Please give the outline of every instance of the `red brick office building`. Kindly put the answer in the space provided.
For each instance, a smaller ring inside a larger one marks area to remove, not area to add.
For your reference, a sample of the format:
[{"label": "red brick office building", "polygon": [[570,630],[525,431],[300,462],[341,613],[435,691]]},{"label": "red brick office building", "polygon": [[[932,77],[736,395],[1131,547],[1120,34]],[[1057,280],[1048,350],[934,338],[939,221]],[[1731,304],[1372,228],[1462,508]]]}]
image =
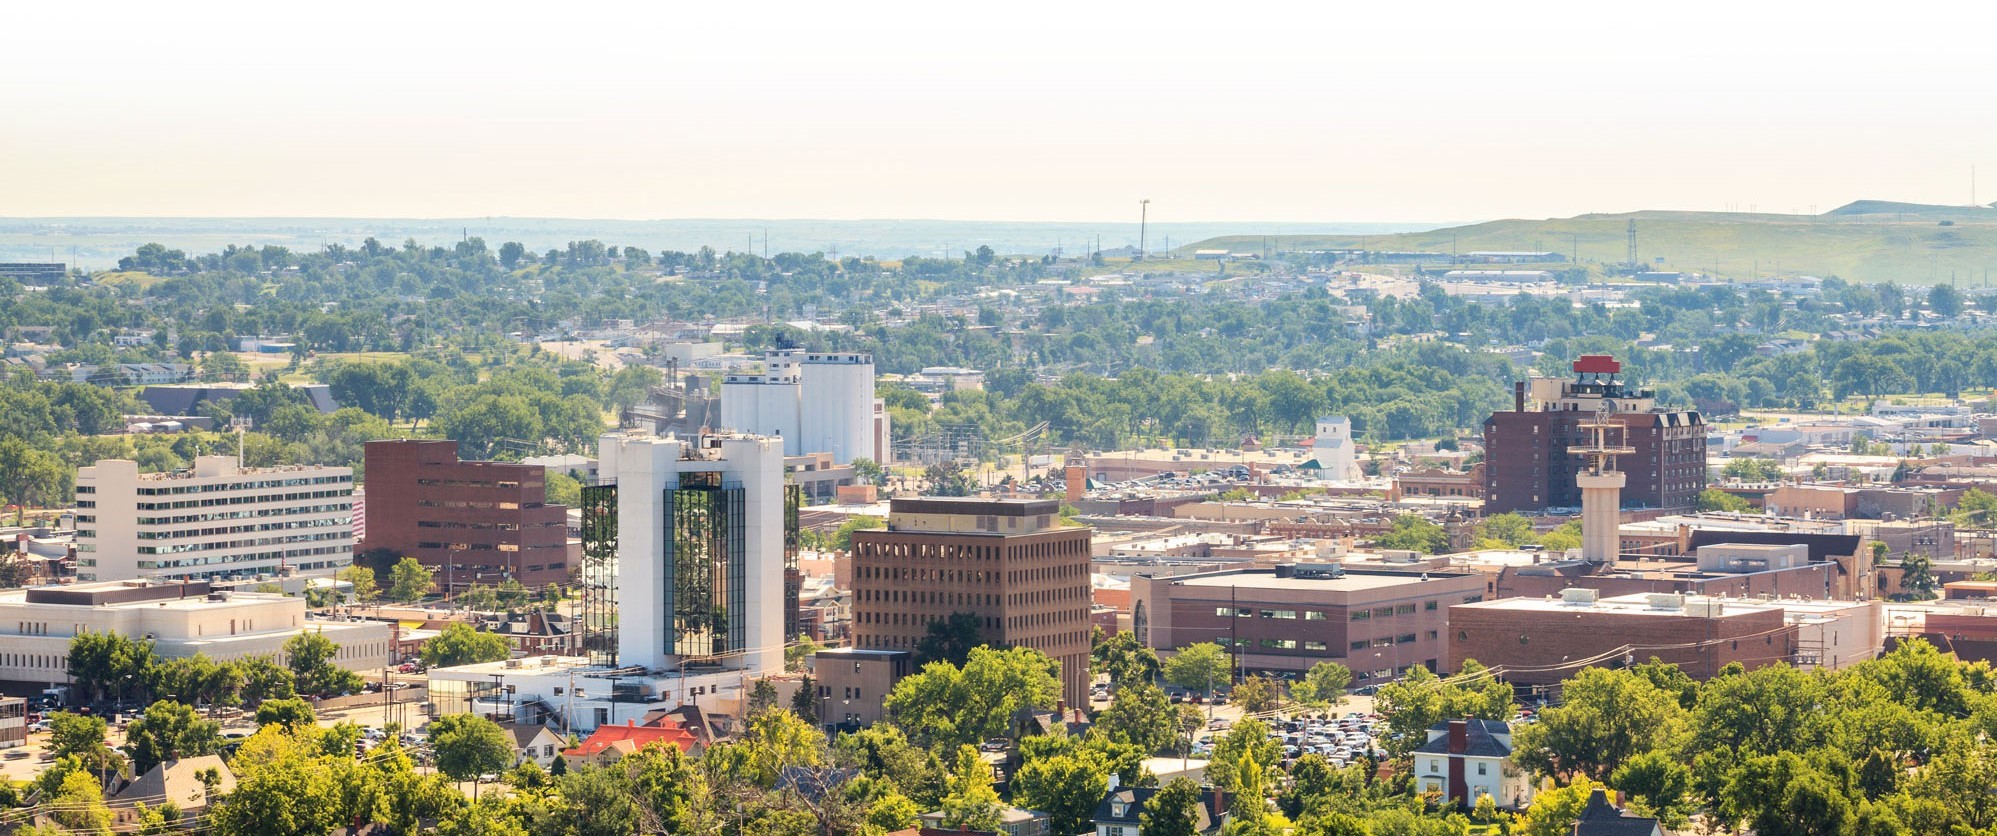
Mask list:
[{"label": "red brick office building", "polygon": [[1514,410],[1493,413],[1483,424],[1486,455],[1483,495],[1485,513],[1535,512],[1554,507],[1580,507],[1581,501],[1576,477],[1585,463],[1568,449],[1590,442],[1581,424],[1599,417],[1621,426],[1607,441],[1635,448],[1635,454],[1617,457],[1616,468],[1628,475],[1621,497],[1624,508],[1690,508],[1706,486],[1707,432],[1700,413],[1657,409],[1652,391],[1627,385],[1620,379],[1621,364],[1607,355],[1585,355],[1573,363],[1575,379],[1536,378],[1515,383]]},{"label": "red brick office building", "polygon": [[566,506],[545,503],[545,470],[540,466],[499,462],[459,461],[456,441],[394,440],[367,442],[365,449],[365,487],[367,522],[361,553],[380,549],[415,558],[434,571],[438,587],[461,591],[475,583],[495,586],[511,578],[530,588],[566,581],[569,575],[567,541]]}]

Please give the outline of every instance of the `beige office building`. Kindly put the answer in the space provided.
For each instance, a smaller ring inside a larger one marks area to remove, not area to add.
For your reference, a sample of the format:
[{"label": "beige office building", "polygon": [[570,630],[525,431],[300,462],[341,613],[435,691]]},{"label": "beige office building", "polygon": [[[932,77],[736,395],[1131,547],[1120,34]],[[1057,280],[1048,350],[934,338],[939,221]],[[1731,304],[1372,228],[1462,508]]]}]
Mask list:
[{"label": "beige office building", "polygon": [[353,556],[353,472],[349,467],[294,466],[271,468],[240,468],[231,456],[199,456],[190,470],[142,474],[134,461],[113,459],[78,469],[76,489],[78,580],[91,581],[134,579],[204,579],[273,577],[285,571],[330,572],[351,564]]}]

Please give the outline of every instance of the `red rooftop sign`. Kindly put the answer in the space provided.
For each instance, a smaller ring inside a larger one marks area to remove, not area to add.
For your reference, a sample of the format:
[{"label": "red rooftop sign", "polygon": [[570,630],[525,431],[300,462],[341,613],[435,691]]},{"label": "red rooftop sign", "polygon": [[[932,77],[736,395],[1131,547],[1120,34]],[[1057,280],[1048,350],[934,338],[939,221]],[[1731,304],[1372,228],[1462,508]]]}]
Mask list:
[{"label": "red rooftop sign", "polygon": [[1572,365],[1574,371],[1578,373],[1611,374],[1616,374],[1620,372],[1620,363],[1614,359],[1612,355],[1581,355]]}]

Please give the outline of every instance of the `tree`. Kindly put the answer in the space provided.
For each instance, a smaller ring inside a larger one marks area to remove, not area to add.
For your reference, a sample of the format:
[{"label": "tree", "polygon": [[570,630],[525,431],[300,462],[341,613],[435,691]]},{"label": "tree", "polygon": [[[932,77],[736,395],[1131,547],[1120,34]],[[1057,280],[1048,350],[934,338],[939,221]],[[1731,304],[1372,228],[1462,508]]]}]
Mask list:
[{"label": "tree", "polygon": [[1535,541],[1535,531],[1531,521],[1522,515],[1515,513],[1504,513],[1485,518],[1477,527],[1477,536],[1480,541],[1491,541],[1501,544],[1505,548],[1516,548]]},{"label": "tree", "polygon": [[791,711],[808,724],[815,726],[821,721],[818,715],[818,705],[814,695],[817,689],[813,677],[806,673],[801,679],[797,688],[793,693],[791,703]]},{"label": "tree", "polygon": [[737,743],[747,763],[749,775],[758,786],[774,787],[780,774],[793,767],[817,767],[823,764],[826,742],[823,734],[792,712],[769,710],[750,717],[746,729]]},{"label": "tree", "polygon": [[1095,718],[1094,728],[1110,740],[1139,747],[1148,755],[1180,745],[1182,737],[1172,705],[1162,690],[1148,682],[1138,682],[1116,690],[1110,705]]},{"label": "tree", "polygon": [[1155,652],[1141,645],[1132,631],[1121,631],[1095,644],[1091,652],[1091,672],[1109,676],[1112,685],[1119,688],[1134,682],[1153,682],[1160,674],[1161,664]]},{"label": "tree", "polygon": [[749,693],[745,716],[753,717],[775,709],[778,697],[775,685],[766,678],[761,678],[756,680]]},{"label": "tree", "polygon": [[1022,765],[1010,781],[1016,805],[1045,812],[1050,816],[1053,832],[1069,834],[1082,832],[1089,828],[1094,811],[1108,789],[1109,764],[1098,753],[1075,746],[1072,752],[1035,758]]},{"label": "tree", "polygon": [[429,728],[429,739],[438,770],[456,782],[474,780],[483,775],[497,773],[503,770],[513,761],[515,753],[511,737],[495,722],[474,714],[452,714],[434,719]]},{"label": "tree", "polygon": [[181,758],[212,754],[220,750],[221,740],[219,723],[200,718],[192,707],[184,703],[161,700],[150,706],[139,719],[132,722],[126,731],[127,749],[131,754],[135,773],[142,775],[160,763]]},{"label": "tree", "polygon": [[1653,751],[1675,749],[1686,730],[1688,715],[1674,693],[1667,692],[1633,671],[1586,667],[1562,684],[1562,705],[1544,710],[1537,722],[1521,726],[1513,745],[1521,765],[1560,777],[1581,774],[1601,782],[1632,758]]},{"label": "tree", "polygon": [[1387,728],[1379,742],[1392,758],[1403,756],[1426,741],[1428,728],[1447,719],[1470,718],[1492,720],[1509,720],[1514,714],[1513,688],[1495,677],[1479,676],[1486,668],[1468,659],[1453,681],[1445,683],[1423,666],[1411,666],[1398,681],[1380,686],[1375,698],[1376,710],[1387,718]]},{"label": "tree", "polygon": [[81,715],[64,712],[49,714],[50,731],[49,752],[59,759],[74,758],[81,769],[100,774],[122,770],[126,758],[106,745],[107,723],[100,717]]},{"label": "tree", "polygon": [[1691,812],[1689,798],[1692,788],[1692,775],[1690,769],[1671,753],[1663,751],[1650,751],[1627,759],[1610,777],[1610,784],[1631,796],[1632,800],[1670,826],[1682,827]]},{"label": "tree", "polygon": [[1903,572],[1900,581],[1900,586],[1906,598],[1912,600],[1926,600],[1934,597],[1938,585],[1932,573],[1932,560],[1927,554],[1911,552],[1903,557],[1901,564]]},{"label": "tree", "polygon": [[981,647],[972,649],[962,668],[943,662],[932,662],[897,684],[885,702],[895,724],[920,744],[934,747],[971,744],[1004,734],[1014,713],[1023,707],[1052,708],[1060,696],[1059,664],[1038,650],[1022,647],[999,649]]},{"label": "tree", "polygon": [[152,643],[148,640],[134,640],[115,633],[80,633],[70,641],[68,662],[71,677],[79,687],[89,692],[91,701],[100,701],[110,696],[127,696],[150,680],[151,670],[155,663]]},{"label": "tree", "polygon": [[1165,785],[1144,804],[1139,816],[1139,831],[1147,836],[1198,836],[1200,793],[1198,786],[1188,779],[1181,776]]},{"label": "tree", "polygon": [[1313,665],[1306,673],[1304,677],[1290,686],[1291,698],[1306,705],[1319,706],[1335,705],[1342,702],[1345,691],[1352,681],[1352,672],[1343,665],[1333,662],[1320,662]]},{"label": "tree", "polygon": [[1243,770],[1251,767],[1257,771],[1266,771],[1279,762],[1283,754],[1279,742],[1271,738],[1269,726],[1259,720],[1248,718],[1238,723],[1219,739],[1209,759],[1207,779],[1217,787],[1231,792],[1244,787],[1256,778],[1245,774]]},{"label": "tree", "polygon": [[1244,752],[1235,762],[1234,776],[1235,790],[1229,806],[1230,820],[1227,827],[1227,836],[1276,836],[1277,832],[1269,823],[1266,785],[1268,776],[1267,765],[1257,762],[1251,753]]},{"label": "tree", "polygon": [[928,493],[935,496],[958,497],[969,496],[977,492],[979,487],[974,475],[967,472],[954,460],[948,460],[929,466],[924,473],[924,480],[929,485]]},{"label": "tree", "polygon": [[520,242],[508,241],[501,244],[498,253],[499,262],[508,270],[512,270],[516,268],[527,253],[526,249]]},{"label": "tree", "polygon": [[12,504],[27,508],[46,507],[60,500],[70,476],[61,459],[44,450],[38,449],[17,438],[0,439],[0,504]]},{"label": "tree", "polygon": [[1931,287],[1927,299],[1928,308],[1934,313],[1939,316],[1952,318],[1962,313],[1964,306],[1964,295],[1952,284],[1938,284]]},{"label": "tree", "polygon": [[434,573],[412,557],[403,557],[392,567],[390,576],[391,582],[387,595],[390,600],[400,603],[415,603],[430,593]]},{"label": "tree", "polygon": [[1759,511],[1746,499],[1716,488],[1708,488],[1701,491],[1696,500],[1696,508],[1701,512],[1754,513]]},{"label": "tree", "polygon": [[453,622],[437,635],[423,642],[419,649],[419,656],[427,667],[448,667],[505,660],[511,656],[512,647],[505,637],[498,634],[480,631],[463,622]]},{"label": "tree", "polygon": [[1717,811],[1723,822],[1744,824],[1759,836],[1834,836],[1843,832],[1844,825],[1853,813],[1849,795],[1839,779],[1815,767],[1793,751],[1750,758],[1728,774],[1718,798]]},{"label": "tree", "polygon": [[981,619],[976,613],[957,611],[942,619],[933,619],[928,623],[926,633],[918,644],[915,659],[919,665],[940,660],[956,665],[962,665],[972,649],[984,644],[981,637]]},{"label": "tree", "polygon": [[304,699],[293,698],[265,700],[258,707],[255,715],[256,721],[260,727],[274,724],[287,728],[296,728],[311,725],[316,722],[316,715],[311,704]]},{"label": "tree", "polygon": [[1731,480],[1747,482],[1781,482],[1786,474],[1778,461],[1750,456],[1747,457],[1730,458],[1722,469],[1722,476]]},{"label": "tree", "polygon": [[1214,643],[1203,642],[1193,644],[1179,651],[1163,663],[1162,672],[1165,679],[1175,685],[1188,690],[1198,690],[1209,695],[1217,686],[1230,682],[1232,663],[1225,649]]},{"label": "tree", "polygon": [[295,675],[287,667],[278,664],[268,657],[256,656],[242,661],[241,666],[243,681],[241,696],[246,706],[255,707],[268,700],[277,699],[287,699],[295,696]]},{"label": "tree", "polygon": [[338,695],[359,691],[363,681],[359,675],[334,663],[339,646],[319,632],[305,632],[287,640],[282,650],[298,691],[314,695]]},{"label": "tree", "polygon": [[1281,703],[1281,693],[1278,687],[1268,678],[1260,676],[1247,676],[1231,691],[1231,697],[1234,702],[1242,707],[1245,712],[1255,714],[1273,710]]},{"label": "tree", "polygon": [[862,484],[880,487],[886,485],[886,473],[882,466],[870,458],[861,457],[854,459],[850,462],[856,481]]},{"label": "tree", "polygon": [[1405,550],[1428,554],[1446,553],[1450,547],[1449,535],[1442,527],[1417,514],[1402,514],[1394,519],[1389,531],[1374,538],[1375,548]]},{"label": "tree", "polygon": [[356,603],[363,603],[373,600],[379,592],[374,571],[367,567],[357,564],[341,569],[336,575],[336,579],[348,583],[350,588],[349,595],[351,600]]},{"label": "tree", "polygon": [[1584,777],[1567,786],[1539,792],[1512,832],[1521,836],[1569,836],[1594,789],[1601,786]]},{"label": "tree", "polygon": [[59,790],[46,802],[51,810],[50,819],[60,828],[59,832],[71,834],[112,834],[112,814],[104,800],[102,785],[96,776],[86,772],[71,772],[63,778]]},{"label": "tree", "polygon": [[455,605],[468,611],[477,612],[494,612],[502,609],[497,592],[492,586],[474,582],[453,597]]},{"label": "tree", "polygon": [[957,748],[950,774],[949,790],[942,802],[943,827],[961,830],[998,831],[1003,821],[1003,807],[992,785],[992,769],[979,758],[977,749],[969,745],[962,745]]},{"label": "tree", "polygon": [[807,634],[800,633],[792,642],[785,645],[785,672],[802,672],[805,668],[806,660],[810,659],[826,647]]}]

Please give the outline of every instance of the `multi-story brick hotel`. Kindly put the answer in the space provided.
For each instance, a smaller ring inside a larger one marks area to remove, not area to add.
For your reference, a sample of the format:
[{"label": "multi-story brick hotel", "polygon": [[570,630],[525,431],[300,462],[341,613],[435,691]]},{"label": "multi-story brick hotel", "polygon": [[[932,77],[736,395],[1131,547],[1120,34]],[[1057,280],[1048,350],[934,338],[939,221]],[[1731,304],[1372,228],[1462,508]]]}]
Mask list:
[{"label": "multi-story brick hotel", "polygon": [[1515,511],[1530,513],[1553,507],[1580,507],[1581,495],[1576,478],[1586,463],[1569,449],[1590,443],[1581,423],[1601,417],[1622,426],[1620,445],[1634,448],[1635,454],[1617,457],[1616,467],[1628,476],[1620,497],[1625,508],[1690,508],[1706,485],[1707,430],[1698,411],[1658,411],[1652,391],[1630,387],[1618,378],[1622,365],[1608,355],[1584,355],[1573,363],[1576,379],[1535,378],[1515,383],[1515,410],[1494,413],[1483,423],[1486,454],[1484,496],[1486,515]]},{"label": "multi-story brick hotel", "polygon": [[991,645],[1032,647],[1060,662],[1064,697],[1071,706],[1087,704],[1091,626],[1091,528],[1061,526],[1055,500],[892,499],[887,529],[853,533],[854,641],[858,648],[915,651],[931,624],[963,611],[979,617],[981,639]]},{"label": "multi-story brick hotel", "polygon": [[437,586],[461,591],[474,583],[495,586],[510,578],[532,588],[568,579],[566,506],[545,504],[545,470],[542,466],[499,462],[459,461],[456,441],[394,440],[368,442],[365,449],[366,526],[361,551],[386,549],[400,556],[412,556],[434,571]]}]

